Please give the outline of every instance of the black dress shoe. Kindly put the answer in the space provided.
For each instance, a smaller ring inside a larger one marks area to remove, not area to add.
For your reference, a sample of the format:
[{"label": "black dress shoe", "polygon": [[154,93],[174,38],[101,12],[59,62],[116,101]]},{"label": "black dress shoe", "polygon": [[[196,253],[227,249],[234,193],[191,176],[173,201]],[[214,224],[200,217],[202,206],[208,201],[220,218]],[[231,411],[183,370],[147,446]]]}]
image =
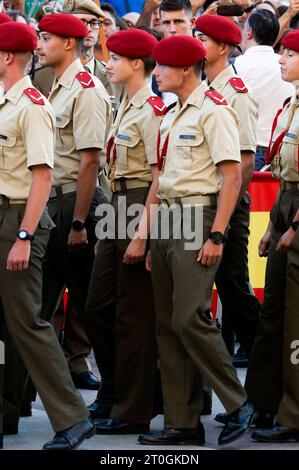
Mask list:
[{"label": "black dress shoe", "polygon": [[149,431],[149,424],[137,424],[126,422],[114,418],[110,418],[107,420],[95,420],[97,434],[109,434],[113,435],[124,434],[137,434]]},{"label": "black dress shoe", "polygon": [[84,440],[90,438],[97,433],[93,422],[90,417],[85,420],[63,431],[56,433],[53,439],[45,444],[43,447],[44,450],[69,450],[76,449]]},{"label": "black dress shoe", "polygon": [[79,389],[94,390],[98,390],[101,384],[100,380],[91,372],[89,371],[85,371],[77,375],[72,375],[72,377],[75,387]]},{"label": "black dress shoe", "polygon": [[246,401],[244,405],[233,413],[229,414],[227,421],[218,439],[218,445],[225,445],[237,440],[248,431],[254,417],[255,409],[253,405],[250,401]]},{"label": "black dress shoe", "polygon": [[205,430],[201,422],[197,428],[193,429],[183,429],[165,428],[163,431],[144,434],[140,435],[138,439],[139,443],[147,445],[204,445],[205,441]]},{"label": "black dress shoe", "polygon": [[23,401],[21,405],[20,413],[20,417],[31,417],[32,415],[32,406],[31,401]]},{"label": "black dress shoe", "polygon": [[[268,413],[260,412],[256,412],[252,422],[252,425],[256,427],[258,429],[266,429],[273,428],[274,422],[274,417],[272,414]],[[227,413],[219,413],[215,416],[214,420],[222,424],[226,424],[229,414]]]},{"label": "black dress shoe", "polygon": [[299,441],[299,429],[291,428],[279,425],[277,425],[272,429],[262,430],[253,432],[251,437],[255,440],[261,442],[273,443],[277,443],[290,442]]},{"label": "black dress shoe", "polygon": [[98,398],[92,403],[92,404],[87,407],[89,411],[92,418],[95,419],[105,419],[109,418],[111,413],[113,404],[109,402],[104,401]]},{"label": "black dress shoe", "polygon": [[234,354],[232,358],[232,362],[235,368],[247,368],[248,366],[248,358],[245,353],[242,349],[243,348],[239,347],[238,351]]},{"label": "black dress shoe", "polygon": [[9,423],[10,422],[3,422],[3,435],[14,435],[18,434],[18,425]]}]

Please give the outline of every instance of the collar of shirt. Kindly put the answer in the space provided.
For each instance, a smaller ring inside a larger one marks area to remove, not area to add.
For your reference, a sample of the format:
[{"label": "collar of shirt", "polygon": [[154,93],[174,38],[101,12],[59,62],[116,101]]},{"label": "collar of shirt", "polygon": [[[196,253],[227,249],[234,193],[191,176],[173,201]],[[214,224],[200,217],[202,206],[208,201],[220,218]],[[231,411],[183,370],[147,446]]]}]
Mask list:
[{"label": "collar of shirt", "polygon": [[188,97],[187,99],[182,106],[179,100],[178,100],[175,108],[174,108],[176,113],[179,113],[188,106],[190,105],[198,107],[200,109],[206,96],[205,93],[209,88],[206,82],[202,81],[193,91]]},{"label": "collar of shirt", "polygon": [[211,88],[216,91],[220,93],[221,93],[224,88],[228,82],[235,74],[231,65],[229,65],[221,72],[218,75],[213,81],[210,85]]},{"label": "collar of shirt", "polygon": [[94,75],[95,69],[95,59],[93,56],[92,58],[89,62],[84,65],[84,67],[88,69],[89,72],[93,75]]},{"label": "collar of shirt", "polygon": [[13,85],[7,93],[0,94],[0,104],[2,104],[7,100],[11,101],[13,104],[17,104],[23,94],[24,90],[29,87],[32,87],[32,83],[30,77],[26,75]]},{"label": "collar of shirt", "polygon": [[142,107],[145,103],[148,98],[153,95],[153,93],[149,83],[146,83],[131,99],[128,103],[138,108]]},{"label": "collar of shirt", "polygon": [[70,90],[72,86],[76,76],[79,72],[84,71],[85,71],[84,68],[79,59],[77,59],[71,64],[70,64],[59,79],[59,80],[55,79],[53,85],[52,91],[51,92],[55,90],[60,85]]},{"label": "collar of shirt", "polygon": [[256,54],[257,53],[266,53],[275,54],[272,46],[262,45],[256,45],[258,46],[253,46],[249,48],[245,51],[243,55],[247,55],[252,53]]}]

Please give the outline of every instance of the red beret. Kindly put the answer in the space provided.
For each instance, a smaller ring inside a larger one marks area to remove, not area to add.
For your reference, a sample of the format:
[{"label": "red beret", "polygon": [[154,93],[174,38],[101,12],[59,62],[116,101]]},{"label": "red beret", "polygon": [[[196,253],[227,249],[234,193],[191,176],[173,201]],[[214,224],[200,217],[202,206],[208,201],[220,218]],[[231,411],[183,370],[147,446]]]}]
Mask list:
[{"label": "red beret", "polygon": [[15,22],[8,22],[0,25],[0,50],[7,52],[26,52],[33,51],[37,46],[37,35],[34,29],[26,24]]},{"label": "red beret", "polygon": [[216,15],[203,15],[196,20],[196,27],[200,32],[213,39],[230,45],[239,45],[242,41],[242,33],[240,27],[236,25],[233,21],[225,17]]},{"label": "red beret", "polygon": [[0,13],[0,24],[7,23],[7,22],[11,22],[13,21],[11,17],[8,15],[4,13]]},{"label": "red beret", "polygon": [[190,36],[174,36],[172,37],[164,38],[157,44],[153,50],[152,55],[155,61],[161,64],[176,67],[192,66],[204,59],[206,52],[201,42]]},{"label": "red beret", "polygon": [[295,51],[299,52],[299,30],[288,32],[282,41],[281,43],[285,48],[294,50]]},{"label": "red beret", "polygon": [[158,42],[156,38],[152,35],[142,30],[132,28],[128,30],[118,32],[112,35],[107,41],[107,47],[110,51],[115,53],[121,56],[129,58],[144,58],[150,56],[154,47]]},{"label": "red beret", "polygon": [[43,17],[38,26],[39,30],[54,34],[55,35],[63,37],[84,37],[88,34],[88,30],[86,26],[81,19],[71,14],[63,13],[57,13],[55,14],[47,15]]}]

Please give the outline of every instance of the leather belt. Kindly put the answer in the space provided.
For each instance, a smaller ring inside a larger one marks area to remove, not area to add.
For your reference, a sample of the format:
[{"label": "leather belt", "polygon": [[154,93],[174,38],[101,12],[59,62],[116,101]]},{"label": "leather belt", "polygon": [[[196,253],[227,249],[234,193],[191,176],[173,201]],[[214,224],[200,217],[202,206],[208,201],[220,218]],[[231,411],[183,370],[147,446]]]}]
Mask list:
[{"label": "leather belt", "polygon": [[281,191],[294,190],[298,190],[299,192],[299,182],[288,182],[284,180],[280,180],[280,189]]},{"label": "leather belt", "polygon": [[137,179],[118,179],[111,181],[111,188],[112,192],[122,191],[131,190],[129,189],[148,188],[151,184],[151,182],[144,182]]},{"label": "leather belt", "polygon": [[170,206],[174,204],[189,205],[198,204],[206,206],[216,205],[217,203],[217,197],[216,193],[211,195],[198,195],[182,197],[173,198],[161,199],[161,202],[166,204],[166,205]]},{"label": "leather belt", "polygon": [[7,207],[11,206],[12,205],[24,205],[28,202],[25,200],[13,200],[8,198],[4,195],[0,195],[0,206]]},{"label": "leather belt", "polygon": [[77,182],[70,182],[72,183],[68,183],[58,186],[52,186],[52,188],[50,192],[49,199],[55,197],[64,195],[72,192],[76,192],[77,186]]}]

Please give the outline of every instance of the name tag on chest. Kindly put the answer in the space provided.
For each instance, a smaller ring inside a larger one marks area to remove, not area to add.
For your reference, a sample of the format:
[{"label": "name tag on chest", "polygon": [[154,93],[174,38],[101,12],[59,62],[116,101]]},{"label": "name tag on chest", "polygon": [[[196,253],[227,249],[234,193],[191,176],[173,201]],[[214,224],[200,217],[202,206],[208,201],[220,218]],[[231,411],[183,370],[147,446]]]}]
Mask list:
[{"label": "name tag on chest", "polygon": [[131,137],[127,135],[121,134],[117,134],[117,138],[122,139],[120,140],[130,141],[131,139]]},{"label": "name tag on chest", "polygon": [[291,139],[297,140],[297,135],[292,133],[288,133],[287,132],[286,137],[289,137]]},{"label": "name tag on chest", "polygon": [[180,139],[187,140],[193,140],[197,137],[195,135],[185,134],[180,134],[179,137]]}]

